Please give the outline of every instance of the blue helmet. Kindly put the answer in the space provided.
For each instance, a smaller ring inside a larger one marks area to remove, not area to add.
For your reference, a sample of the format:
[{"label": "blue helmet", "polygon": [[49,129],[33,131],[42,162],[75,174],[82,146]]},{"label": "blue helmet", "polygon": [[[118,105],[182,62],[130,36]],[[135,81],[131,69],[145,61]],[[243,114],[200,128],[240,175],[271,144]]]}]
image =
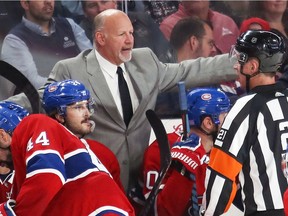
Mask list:
[{"label": "blue helmet", "polygon": [[6,132],[11,134],[14,130],[15,128],[20,122],[23,118],[29,115],[28,111],[21,106],[15,103],[6,101],[1,101],[0,104],[0,128],[4,129]]},{"label": "blue helmet", "polygon": [[43,95],[42,105],[47,114],[51,114],[53,112],[57,111],[60,115],[65,116],[66,112],[66,107],[77,102],[83,101],[85,100],[89,101],[90,99],[90,93],[88,89],[81,83],[75,80],[74,80],[68,79],[70,80],[66,80],[52,83],[45,88]]},{"label": "blue helmet", "polygon": [[190,91],[187,95],[188,117],[191,125],[196,125],[194,126],[200,127],[203,115],[211,117],[214,123],[218,125],[220,123],[219,119],[219,115],[224,112],[228,112],[230,108],[230,101],[226,94],[220,90],[219,89],[211,88],[198,88]]}]

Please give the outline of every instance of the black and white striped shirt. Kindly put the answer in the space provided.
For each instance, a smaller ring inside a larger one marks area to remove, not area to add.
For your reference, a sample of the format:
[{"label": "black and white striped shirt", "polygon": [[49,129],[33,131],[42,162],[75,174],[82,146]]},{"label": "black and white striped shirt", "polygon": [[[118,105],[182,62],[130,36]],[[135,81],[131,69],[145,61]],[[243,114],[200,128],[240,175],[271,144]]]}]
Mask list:
[{"label": "black and white striped shirt", "polygon": [[283,209],[283,194],[287,187],[287,181],[283,173],[281,166],[282,157],[286,152],[288,141],[288,94],[286,90],[278,84],[262,86],[255,87],[250,94],[239,99],[232,108],[226,118],[218,135],[211,153],[209,165],[207,171],[205,185],[206,189],[204,205],[206,209],[205,215],[219,215],[228,209],[233,199],[237,189],[237,183],[240,183],[242,190],[242,199],[244,202],[245,216],[260,211],[264,211],[278,209]]}]

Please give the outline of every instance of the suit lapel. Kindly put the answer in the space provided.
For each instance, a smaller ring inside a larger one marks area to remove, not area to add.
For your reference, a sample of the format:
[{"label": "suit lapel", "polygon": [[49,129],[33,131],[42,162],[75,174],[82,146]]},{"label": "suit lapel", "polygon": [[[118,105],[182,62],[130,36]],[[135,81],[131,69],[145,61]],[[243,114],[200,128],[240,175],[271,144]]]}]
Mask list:
[{"label": "suit lapel", "polygon": [[93,97],[97,100],[98,99],[112,119],[123,128],[126,128],[124,121],[121,116],[114,101],[113,97],[110,91],[107,83],[103,74],[101,70],[97,59],[96,58],[94,49],[87,55],[86,59],[87,73],[90,74],[89,79],[90,85],[91,83],[91,88],[93,92],[96,97]]}]

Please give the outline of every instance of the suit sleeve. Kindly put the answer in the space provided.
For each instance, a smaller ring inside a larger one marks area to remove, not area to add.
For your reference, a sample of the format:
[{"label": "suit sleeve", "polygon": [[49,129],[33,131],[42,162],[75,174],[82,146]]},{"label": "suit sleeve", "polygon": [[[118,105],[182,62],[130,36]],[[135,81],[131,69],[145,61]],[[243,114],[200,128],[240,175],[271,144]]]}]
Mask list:
[{"label": "suit sleeve", "polygon": [[[142,48],[133,50],[131,62],[133,65],[133,68],[138,67],[140,69],[142,78],[148,82],[147,84],[148,88],[157,86],[160,92],[171,90],[177,87],[177,83],[180,81],[185,81],[186,87],[189,88],[200,86],[204,86],[222,83],[222,82],[227,81],[235,80],[237,78],[237,74],[233,68],[233,62],[229,60],[228,54],[218,55],[214,57],[200,58],[183,61],[179,64],[175,64],[169,63],[165,64],[159,61],[157,57],[150,49],[146,48]],[[143,65],[143,61],[147,67],[140,67],[139,66]],[[151,77],[155,77],[152,81]]]}]

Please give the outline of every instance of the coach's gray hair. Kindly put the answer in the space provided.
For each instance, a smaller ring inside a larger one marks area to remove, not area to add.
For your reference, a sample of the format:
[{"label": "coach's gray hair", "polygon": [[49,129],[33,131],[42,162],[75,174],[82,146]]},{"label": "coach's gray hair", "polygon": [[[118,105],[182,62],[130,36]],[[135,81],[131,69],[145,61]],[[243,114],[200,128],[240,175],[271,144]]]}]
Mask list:
[{"label": "coach's gray hair", "polygon": [[108,9],[106,10],[105,10],[99,14],[94,18],[93,27],[94,27],[93,31],[93,35],[95,35],[95,33],[102,30],[104,25],[105,20],[107,17],[117,13],[125,13],[121,11],[116,9]]}]

